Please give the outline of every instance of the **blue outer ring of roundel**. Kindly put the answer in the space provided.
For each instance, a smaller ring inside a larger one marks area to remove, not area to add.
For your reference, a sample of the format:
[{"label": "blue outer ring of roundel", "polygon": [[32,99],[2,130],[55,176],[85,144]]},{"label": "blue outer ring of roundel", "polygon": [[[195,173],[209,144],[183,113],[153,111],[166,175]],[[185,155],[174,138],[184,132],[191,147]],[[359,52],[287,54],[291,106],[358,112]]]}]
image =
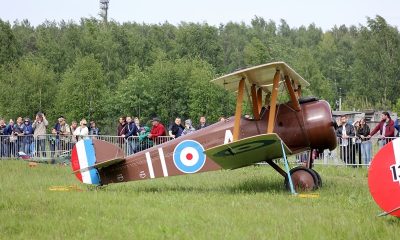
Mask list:
[{"label": "blue outer ring of roundel", "polygon": [[[196,141],[192,140],[185,140],[180,143],[175,147],[173,155],[173,158],[175,166],[182,172],[187,173],[194,173],[198,171],[204,166],[206,159],[206,157],[204,153],[204,149],[202,145]],[[187,166],[183,164],[180,158],[181,151],[188,147],[191,147],[195,149],[198,153],[199,158],[196,164],[192,166]]]}]

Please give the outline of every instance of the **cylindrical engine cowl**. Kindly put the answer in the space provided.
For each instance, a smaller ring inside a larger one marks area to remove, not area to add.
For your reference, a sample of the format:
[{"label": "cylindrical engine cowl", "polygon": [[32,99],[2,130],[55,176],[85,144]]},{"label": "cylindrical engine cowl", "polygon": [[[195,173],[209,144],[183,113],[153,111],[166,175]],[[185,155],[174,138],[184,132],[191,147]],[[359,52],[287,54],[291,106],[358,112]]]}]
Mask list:
[{"label": "cylindrical engine cowl", "polygon": [[332,150],[336,148],[337,144],[337,140],[333,124],[332,119],[331,109],[329,103],[323,100],[314,101],[302,104],[302,108],[303,112],[305,128],[308,135],[308,139],[310,142],[310,148],[317,149],[321,150],[326,149]]}]

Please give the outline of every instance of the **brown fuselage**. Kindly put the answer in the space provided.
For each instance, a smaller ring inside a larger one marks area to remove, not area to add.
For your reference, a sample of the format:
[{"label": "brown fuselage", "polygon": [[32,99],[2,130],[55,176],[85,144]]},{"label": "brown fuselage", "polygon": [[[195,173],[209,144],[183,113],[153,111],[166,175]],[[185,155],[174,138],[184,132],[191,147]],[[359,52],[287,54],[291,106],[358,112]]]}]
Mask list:
[{"label": "brown fuselage", "polygon": [[[234,123],[234,117],[230,117],[226,121],[216,123],[193,133],[155,146],[130,156],[126,157],[124,161],[98,170],[102,184],[121,182],[171,176],[182,175],[188,173],[179,169],[176,164],[176,156],[175,151],[178,145],[186,140],[192,140],[196,142],[206,149],[227,143],[227,139],[231,140],[230,136],[233,131]],[[331,110],[329,104],[325,101],[317,100],[319,101],[312,101],[301,104],[301,111],[296,111],[288,104],[281,104],[277,106],[277,112],[275,121],[274,132],[276,132],[294,154],[300,152],[310,149],[334,149],[336,146],[336,138],[332,122]],[[260,120],[241,118],[240,127],[239,139],[245,138],[261,134],[265,134],[267,130],[269,111],[265,110]],[[195,173],[217,170],[222,168],[206,156],[204,165]]]}]

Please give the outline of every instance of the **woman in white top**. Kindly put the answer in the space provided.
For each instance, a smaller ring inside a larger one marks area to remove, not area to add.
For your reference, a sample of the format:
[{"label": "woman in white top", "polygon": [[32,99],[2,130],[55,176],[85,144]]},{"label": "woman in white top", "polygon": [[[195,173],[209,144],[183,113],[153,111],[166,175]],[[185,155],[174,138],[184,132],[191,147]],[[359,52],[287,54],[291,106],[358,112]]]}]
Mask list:
[{"label": "woman in white top", "polygon": [[87,121],[84,119],[83,118],[80,122],[80,126],[73,132],[73,135],[77,137],[79,139],[77,140],[86,139],[89,133],[89,131],[87,127]]}]

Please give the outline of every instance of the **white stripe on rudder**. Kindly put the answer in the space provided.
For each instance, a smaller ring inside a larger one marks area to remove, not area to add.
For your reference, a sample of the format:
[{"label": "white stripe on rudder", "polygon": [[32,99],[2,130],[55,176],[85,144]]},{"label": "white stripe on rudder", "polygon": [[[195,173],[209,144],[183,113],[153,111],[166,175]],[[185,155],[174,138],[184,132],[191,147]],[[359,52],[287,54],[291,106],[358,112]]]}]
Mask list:
[{"label": "white stripe on rudder", "polygon": [[[76,143],[76,146],[78,157],[80,168],[81,169],[87,168],[88,167],[88,163],[85,149],[84,142],[85,141],[78,141],[78,143]],[[92,184],[90,173],[89,171],[83,171],[85,172],[81,172],[82,178],[82,182],[88,184]]]}]

